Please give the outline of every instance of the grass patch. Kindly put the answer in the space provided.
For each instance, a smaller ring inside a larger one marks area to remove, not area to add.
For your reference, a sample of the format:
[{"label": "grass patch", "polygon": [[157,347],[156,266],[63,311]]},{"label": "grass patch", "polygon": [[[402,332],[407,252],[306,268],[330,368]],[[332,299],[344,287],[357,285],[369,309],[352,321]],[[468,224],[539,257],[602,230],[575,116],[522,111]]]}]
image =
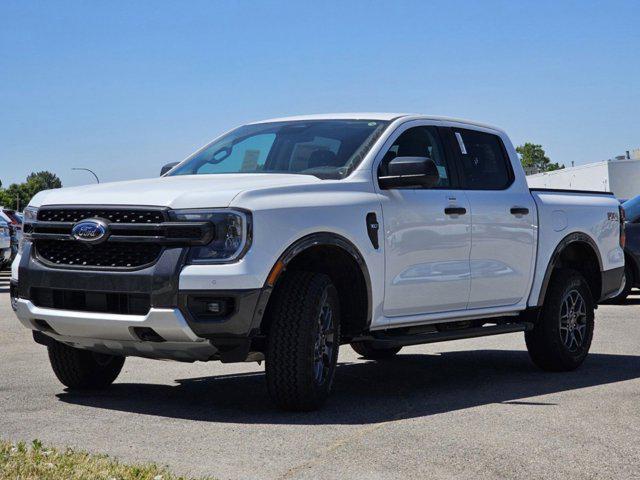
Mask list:
[{"label": "grass patch", "polygon": [[78,480],[82,479],[117,480],[188,480],[187,477],[173,475],[165,468],[153,464],[127,465],[105,455],[94,455],[81,451],[70,449],[60,450],[43,446],[40,441],[35,440],[29,445],[23,442],[13,443],[0,440],[0,480]]}]

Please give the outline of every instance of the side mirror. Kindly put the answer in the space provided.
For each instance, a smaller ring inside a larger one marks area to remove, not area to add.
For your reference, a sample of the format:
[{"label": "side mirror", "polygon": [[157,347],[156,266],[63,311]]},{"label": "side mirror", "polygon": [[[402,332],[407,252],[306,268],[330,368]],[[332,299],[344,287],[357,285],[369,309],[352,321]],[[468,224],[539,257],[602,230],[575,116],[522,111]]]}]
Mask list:
[{"label": "side mirror", "polygon": [[172,163],[165,164],[161,169],[160,176],[162,176],[169,171],[179,163],[181,162],[170,162]]},{"label": "side mirror", "polygon": [[440,178],[438,169],[434,161],[427,157],[396,157],[389,162],[387,166],[387,173],[378,177],[378,181],[381,189],[390,189],[406,187],[432,188],[439,182]]}]

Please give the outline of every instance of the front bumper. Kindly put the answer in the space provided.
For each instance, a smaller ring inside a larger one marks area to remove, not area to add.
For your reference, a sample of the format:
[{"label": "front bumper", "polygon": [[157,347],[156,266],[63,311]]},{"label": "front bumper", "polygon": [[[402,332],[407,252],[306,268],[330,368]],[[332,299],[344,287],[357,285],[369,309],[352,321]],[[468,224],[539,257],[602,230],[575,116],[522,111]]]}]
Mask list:
[{"label": "front bumper", "polygon": [[[152,308],[146,316],[130,315],[116,315],[103,313],[81,312],[36,307],[31,301],[18,298],[15,302],[16,315],[25,327],[41,332],[54,339],[74,346],[117,355],[131,355],[189,361],[201,360],[205,361],[216,357],[218,349],[205,339],[197,336],[191,329],[178,309],[166,309]],[[165,340],[160,342],[142,341],[140,336],[150,328]]]},{"label": "front bumper", "polygon": [[[251,349],[257,336],[269,291],[265,289],[233,290],[179,290],[179,279],[186,252],[180,248],[166,248],[156,265],[136,271],[95,271],[49,267],[31,258],[30,245],[26,242],[18,270],[18,283],[11,287],[12,302],[17,315],[23,325],[46,336],[77,347],[106,353],[188,361],[217,359],[230,362],[258,358]],[[150,308],[146,314],[135,315],[94,311],[78,308],[54,308],[49,304],[40,304],[34,289],[70,290],[91,293],[99,292],[103,294],[122,293],[148,296]],[[233,308],[218,317],[203,316],[193,312],[189,305],[189,299],[194,297],[221,298],[229,300]]]}]

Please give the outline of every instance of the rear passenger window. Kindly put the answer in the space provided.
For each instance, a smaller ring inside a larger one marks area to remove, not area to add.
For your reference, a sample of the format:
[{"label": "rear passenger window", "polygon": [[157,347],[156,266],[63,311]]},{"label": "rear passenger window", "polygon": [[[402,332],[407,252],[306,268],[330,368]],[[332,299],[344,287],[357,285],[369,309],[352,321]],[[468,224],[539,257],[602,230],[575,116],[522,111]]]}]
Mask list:
[{"label": "rear passenger window", "polygon": [[465,189],[476,190],[499,190],[506,189],[513,181],[512,169],[501,140],[498,136],[491,134],[472,130],[454,129],[454,133],[460,150],[462,173]]}]

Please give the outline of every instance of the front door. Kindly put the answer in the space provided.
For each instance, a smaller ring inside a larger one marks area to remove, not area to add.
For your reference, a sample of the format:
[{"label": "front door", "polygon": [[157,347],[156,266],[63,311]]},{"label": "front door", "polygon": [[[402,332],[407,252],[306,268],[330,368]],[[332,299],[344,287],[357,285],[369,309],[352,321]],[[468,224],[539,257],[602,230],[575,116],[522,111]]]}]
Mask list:
[{"label": "front door", "polygon": [[440,176],[438,184],[432,188],[401,188],[381,191],[384,223],[385,255],[385,282],[384,315],[391,317],[462,310],[466,308],[470,291],[470,269],[469,258],[471,246],[470,223],[470,207],[463,191],[457,189],[456,178],[453,172],[453,163],[445,155],[442,142],[437,128],[416,121],[402,127],[391,137],[389,146],[377,169],[378,175],[384,175],[386,166],[390,160],[397,156],[410,157],[429,157],[436,163]]}]

